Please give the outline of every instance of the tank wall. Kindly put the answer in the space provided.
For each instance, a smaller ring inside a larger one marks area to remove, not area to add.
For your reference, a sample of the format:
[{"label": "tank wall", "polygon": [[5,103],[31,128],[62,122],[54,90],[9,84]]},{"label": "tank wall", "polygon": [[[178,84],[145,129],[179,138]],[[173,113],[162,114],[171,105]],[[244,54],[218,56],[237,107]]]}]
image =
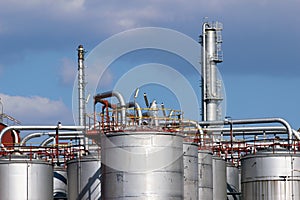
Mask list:
[{"label": "tank wall", "polygon": [[0,193],[1,199],[10,200],[21,200],[25,199],[36,200],[46,200],[53,199],[53,166],[47,163],[40,161],[19,160],[9,160],[0,160]]},{"label": "tank wall", "polygon": [[68,195],[67,191],[68,187],[67,182],[67,173],[66,169],[60,168],[55,167],[54,169],[53,178],[53,193],[54,199],[68,198],[67,197]]},{"label": "tank wall", "polygon": [[101,160],[96,157],[83,157],[80,159],[72,160],[67,163],[67,169],[68,183],[69,181],[68,188],[68,196],[69,200],[86,199],[101,199],[101,180],[100,182],[101,174]]},{"label": "tank wall", "polygon": [[183,199],[183,137],[176,134],[159,132],[147,133],[139,132],[133,132],[135,133],[112,134],[107,137],[102,138],[102,175],[103,177],[102,192],[103,199],[159,199],[163,200],[168,199]]},{"label": "tank wall", "polygon": [[[227,185],[227,193],[240,193],[240,173],[241,173],[239,168],[235,166],[231,163],[227,163],[226,167]],[[230,195],[227,195],[228,200],[239,200],[240,198],[240,194],[234,194]]]},{"label": "tank wall", "polygon": [[269,200],[290,199],[299,200],[300,198],[299,188],[300,176],[300,159],[299,155],[291,154],[281,154],[260,154],[248,156],[244,157],[241,161],[241,165],[242,175],[241,179],[242,187],[242,198],[245,200]]},{"label": "tank wall", "polygon": [[227,200],[227,192],[226,173],[226,161],[219,157],[213,156],[212,162],[213,161],[212,165],[213,171],[213,199],[216,200]]},{"label": "tank wall", "polygon": [[193,143],[183,143],[183,149],[184,155],[183,155],[184,175],[184,199],[189,200],[198,200],[198,145]]},{"label": "tank wall", "polygon": [[199,190],[198,195],[199,193],[199,199],[212,200],[213,200],[213,182],[212,159],[212,154],[210,151],[202,150],[200,151],[198,151],[198,176]]}]

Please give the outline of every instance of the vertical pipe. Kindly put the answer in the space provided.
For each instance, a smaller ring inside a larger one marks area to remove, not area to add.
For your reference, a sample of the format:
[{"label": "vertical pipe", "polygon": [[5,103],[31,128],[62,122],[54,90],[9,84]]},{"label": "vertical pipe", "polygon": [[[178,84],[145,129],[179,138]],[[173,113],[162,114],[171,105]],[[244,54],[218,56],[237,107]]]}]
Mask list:
[{"label": "vertical pipe", "polygon": [[56,129],[55,143],[56,147],[56,151],[57,165],[57,166],[61,165],[59,163],[59,135],[58,126]]},{"label": "vertical pipe", "polygon": [[[83,45],[79,45],[78,49],[78,95],[79,117],[79,126],[86,126],[86,119],[85,114],[86,116],[85,103],[85,82],[84,63],[84,57],[85,51],[83,47]],[[81,139],[81,144],[83,144],[86,148],[86,143],[84,139],[82,141]],[[85,135],[85,130],[84,133]]]},{"label": "vertical pipe", "polygon": [[229,122],[230,126],[230,136],[231,150],[231,162],[234,163],[233,158],[233,125],[231,121]]},{"label": "vertical pipe", "polygon": [[4,115],[3,111],[4,109],[3,108],[3,104],[1,98],[0,98],[1,112],[0,118],[0,122],[3,123],[3,113]]},{"label": "vertical pipe", "polygon": [[203,23],[202,30],[202,42],[201,40],[202,48],[202,82],[202,116],[202,121],[206,121],[206,38],[205,36],[206,32],[206,28],[208,25],[207,23]]}]

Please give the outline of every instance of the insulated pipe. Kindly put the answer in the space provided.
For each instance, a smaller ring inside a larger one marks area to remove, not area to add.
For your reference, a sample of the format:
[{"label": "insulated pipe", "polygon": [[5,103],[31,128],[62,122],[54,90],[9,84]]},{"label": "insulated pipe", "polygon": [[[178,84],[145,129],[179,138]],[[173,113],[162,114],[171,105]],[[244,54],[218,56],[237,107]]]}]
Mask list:
[{"label": "insulated pipe", "polygon": [[119,92],[115,91],[110,91],[102,93],[96,95],[95,97],[94,95],[94,105],[96,105],[101,100],[106,98],[113,97],[113,96],[117,98],[120,104],[121,108],[121,120],[123,125],[126,125],[126,105],[125,101],[123,97]]},{"label": "insulated pipe", "polygon": [[136,102],[130,102],[126,104],[126,108],[130,108],[134,107],[136,110],[138,114],[138,125],[141,125],[142,121],[142,113],[140,105]]},{"label": "insulated pipe", "polygon": [[[84,135],[75,135],[71,136],[61,136],[58,138],[63,139],[65,140],[66,139],[78,139],[76,138],[80,139],[84,138]],[[44,140],[40,145],[40,146],[44,146],[43,147],[49,144],[54,141],[55,137],[51,136],[53,137],[50,137]]]},{"label": "insulated pipe", "polygon": [[0,133],[0,141],[2,141],[2,138],[5,133],[10,130],[57,130],[55,129],[64,130],[83,130],[86,128],[83,126],[59,126],[61,127],[55,126],[25,126],[18,125],[14,126],[9,126],[3,129],[2,130]]},{"label": "insulated pipe", "polygon": [[195,126],[196,129],[199,130],[200,134],[200,144],[202,144],[204,135],[203,132],[202,128],[198,123],[197,121],[187,120],[183,120],[182,119],[181,124],[185,125],[183,126],[191,125]]},{"label": "insulated pipe", "polygon": [[[233,127],[232,130],[235,135],[240,135],[257,134],[263,134],[264,132],[267,134],[282,133],[286,133],[287,131],[287,129],[283,126],[264,126],[260,127]],[[208,128],[203,128],[203,131],[208,132],[222,132],[224,136],[225,135],[229,135],[230,133],[230,128],[226,127],[206,127]],[[271,132],[273,133],[270,133]]]},{"label": "insulated pipe", "polygon": [[199,125],[207,126],[212,125],[224,125],[243,124],[253,124],[270,123],[280,123],[287,129],[288,137],[288,145],[290,145],[292,140],[293,132],[291,127],[289,123],[285,120],[281,118],[260,118],[256,119],[243,119],[233,120],[215,121],[211,121],[199,122]]},{"label": "insulated pipe", "polygon": [[[12,130],[12,132],[14,136],[15,142],[13,143],[18,144],[20,142],[19,139],[19,137],[16,131],[14,130]],[[0,141],[2,141],[2,137],[1,140]]]},{"label": "insulated pipe", "polygon": [[[33,138],[39,137],[47,135],[50,136],[55,137],[56,133],[57,132],[36,132],[38,133],[33,133],[29,134],[21,140],[20,145],[21,146],[25,146],[28,141]],[[74,131],[70,132],[60,132],[59,134],[59,138],[61,137],[74,136],[83,135],[82,131]]]},{"label": "insulated pipe", "polygon": [[39,133],[35,133],[29,134],[22,139],[20,143],[20,146],[24,146],[28,140],[32,139],[33,138],[40,137],[44,135],[48,135],[47,134],[42,132],[37,132]]},{"label": "insulated pipe", "polygon": [[200,131],[202,131],[202,128],[197,121],[187,120],[182,120],[181,123],[182,124],[185,126],[187,125],[191,125],[196,126],[194,127]]},{"label": "insulated pipe", "polygon": [[297,139],[298,140],[300,140],[300,133],[297,131],[293,129],[292,131],[294,135]]},{"label": "insulated pipe", "polygon": [[138,125],[141,125],[142,123],[142,111],[140,106],[136,101],[135,103],[135,107],[138,113]]}]

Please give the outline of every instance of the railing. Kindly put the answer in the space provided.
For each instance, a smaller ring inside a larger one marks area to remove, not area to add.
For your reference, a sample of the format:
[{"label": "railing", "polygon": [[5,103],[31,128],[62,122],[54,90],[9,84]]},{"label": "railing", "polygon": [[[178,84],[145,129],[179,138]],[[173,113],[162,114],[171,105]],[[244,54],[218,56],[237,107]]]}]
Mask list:
[{"label": "railing", "polygon": [[76,145],[68,143],[59,143],[58,145],[44,146],[45,147],[39,146],[17,146],[14,144],[7,145],[6,147],[2,147],[0,150],[0,157],[2,158],[6,158],[10,160],[14,158],[16,156],[22,156],[21,158],[32,160],[37,159],[46,161],[53,164],[64,166],[67,161],[72,159],[77,158],[82,156],[83,146],[81,145]]},{"label": "railing", "polygon": [[161,108],[126,108],[126,114],[125,125],[121,118],[121,109],[117,108],[113,109],[105,108],[102,113],[94,113],[94,120],[89,119],[88,121],[95,121],[89,124],[89,130],[94,130],[96,129],[103,133],[112,132],[121,132],[126,129],[134,127],[137,128],[143,128],[148,127],[154,129],[172,132],[178,131],[182,130],[180,124],[183,117],[181,111],[169,109]]},{"label": "railing", "polygon": [[292,154],[300,153],[300,144],[299,140],[294,139],[292,144],[288,144],[287,139],[283,138],[281,139],[275,136],[274,138],[260,139],[255,139],[255,138],[251,140],[247,139],[236,140],[232,142],[229,140],[223,140],[217,144],[215,141],[212,150],[214,154],[224,158],[226,161],[231,162],[236,165],[240,165],[240,160],[243,156],[250,155],[254,155],[258,152],[266,152],[271,154],[275,154],[285,152]]}]

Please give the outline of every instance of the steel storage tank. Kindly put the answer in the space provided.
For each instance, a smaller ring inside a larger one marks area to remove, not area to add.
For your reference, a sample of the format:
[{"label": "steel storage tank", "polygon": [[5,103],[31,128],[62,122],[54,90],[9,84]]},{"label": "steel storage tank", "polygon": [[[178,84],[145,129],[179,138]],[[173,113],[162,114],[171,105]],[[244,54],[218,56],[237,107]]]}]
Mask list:
[{"label": "steel storage tank", "polygon": [[101,180],[100,182],[101,174],[101,163],[100,159],[98,155],[88,155],[83,157],[68,161],[67,164],[67,169],[68,183],[69,181],[68,188],[68,200],[87,199],[101,199]]},{"label": "steel storage tank", "polygon": [[20,156],[13,156],[8,159],[6,158],[0,158],[0,193],[1,199],[10,200],[46,200],[53,199],[53,166],[48,162],[42,160],[30,159],[26,157]]},{"label": "steel storage tank", "polygon": [[271,151],[272,152],[259,152],[254,155],[247,155],[241,159],[241,174],[242,200],[278,200],[287,199],[300,200],[300,154],[293,154],[293,152],[281,151],[282,152],[277,151],[275,154]]},{"label": "steel storage tank", "polygon": [[102,163],[102,199],[129,199],[134,200],[149,199],[158,200],[183,199],[183,137],[179,134],[172,132],[146,131],[133,131],[129,132],[119,132],[104,134],[101,139],[102,149],[101,153]]},{"label": "steel storage tank", "polygon": [[231,163],[227,163],[226,165],[227,189],[227,199],[230,200],[239,200],[240,198],[240,172],[241,174],[240,168]]},{"label": "steel storage tank", "polygon": [[208,150],[199,150],[198,153],[198,174],[199,194],[199,199],[202,200],[213,200],[213,182],[212,159],[212,152]]},{"label": "steel storage tank", "polygon": [[216,200],[226,200],[227,198],[227,193],[226,174],[226,164],[225,160],[217,156],[213,156],[212,160],[213,176],[213,199]]},{"label": "steel storage tank", "polygon": [[184,152],[183,156],[184,176],[184,199],[187,200],[198,200],[198,145],[194,143],[184,142],[183,145],[183,152]]},{"label": "steel storage tank", "polygon": [[59,199],[59,200],[63,199],[67,199],[67,187],[68,189],[67,180],[67,172],[65,168],[61,167],[54,166],[53,181],[53,195],[54,199]]}]

